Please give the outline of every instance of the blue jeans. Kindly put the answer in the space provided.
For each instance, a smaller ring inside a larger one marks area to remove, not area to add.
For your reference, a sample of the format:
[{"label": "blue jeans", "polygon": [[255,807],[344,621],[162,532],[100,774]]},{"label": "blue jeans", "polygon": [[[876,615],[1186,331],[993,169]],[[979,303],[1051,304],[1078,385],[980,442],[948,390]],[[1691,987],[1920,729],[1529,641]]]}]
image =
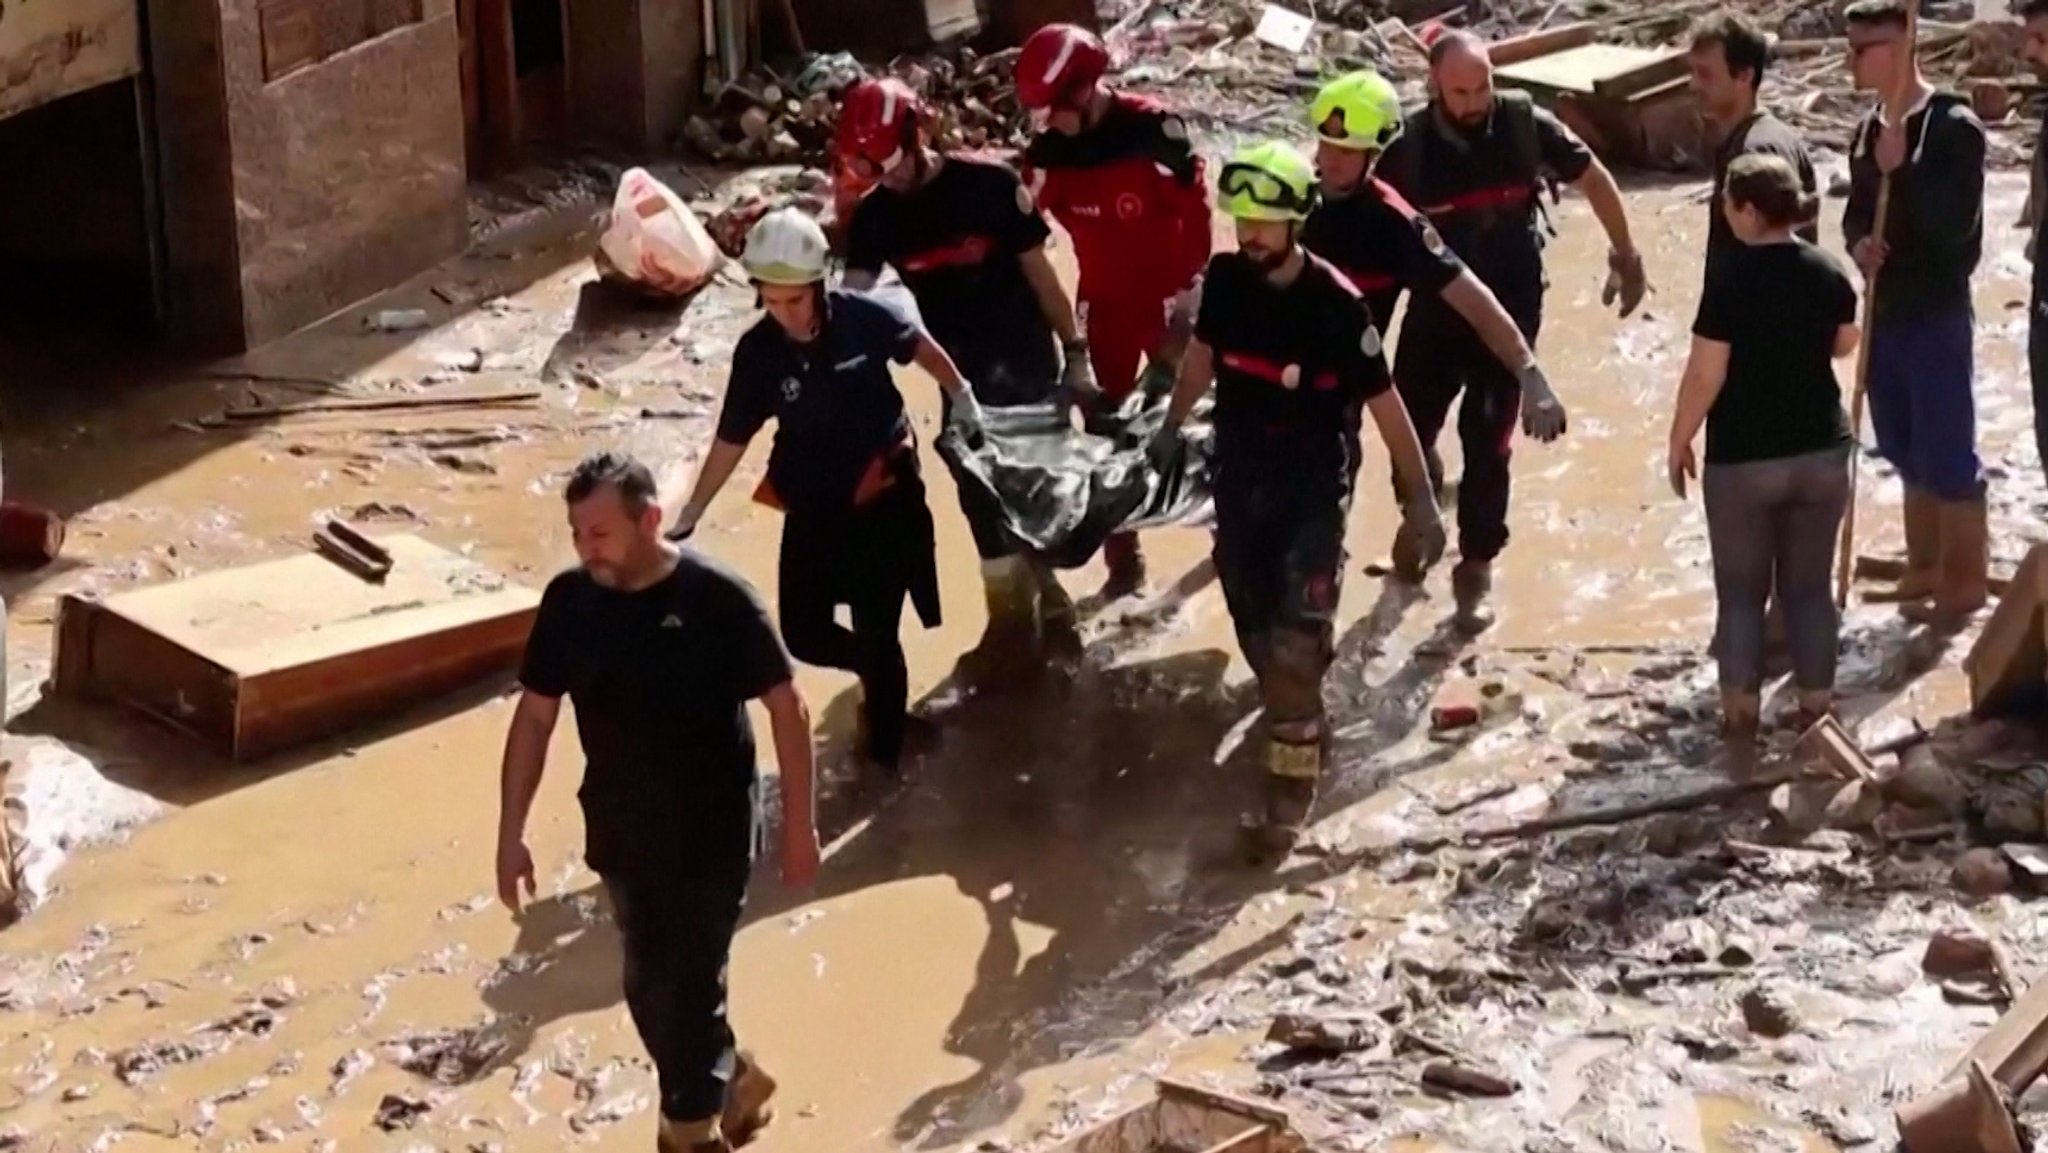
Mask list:
[{"label": "blue jeans", "polygon": [[1966,302],[1936,312],[1896,319],[1876,318],[1869,333],[1868,396],[1879,453],[1897,469],[1906,484],[1945,501],[1965,502],[1982,499],[1984,484],[1975,438],[1974,387],[1974,316],[1971,306]]}]

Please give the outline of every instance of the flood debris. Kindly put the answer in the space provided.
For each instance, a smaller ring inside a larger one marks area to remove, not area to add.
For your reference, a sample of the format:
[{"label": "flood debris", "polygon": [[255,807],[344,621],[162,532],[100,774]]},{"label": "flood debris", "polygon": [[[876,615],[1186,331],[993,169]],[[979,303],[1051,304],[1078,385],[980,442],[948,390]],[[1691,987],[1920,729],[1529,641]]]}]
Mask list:
[{"label": "flood debris", "polygon": [[1267,1041],[1299,1053],[1315,1055],[1332,1055],[1364,1051],[1373,1047],[1380,1040],[1380,1031],[1370,1019],[1314,1015],[1301,1013],[1284,1013],[1276,1016],[1266,1036]]},{"label": "flood debris", "polygon": [[511,1039],[503,1022],[492,1016],[469,1026],[410,1034],[385,1042],[383,1048],[391,1062],[412,1073],[449,1086],[458,1086],[473,1082],[502,1062],[511,1049]]},{"label": "flood debris", "polygon": [[387,1093],[380,1099],[373,1117],[373,1124],[379,1129],[387,1133],[411,1129],[433,1109],[432,1104],[424,1098],[397,1093]]}]

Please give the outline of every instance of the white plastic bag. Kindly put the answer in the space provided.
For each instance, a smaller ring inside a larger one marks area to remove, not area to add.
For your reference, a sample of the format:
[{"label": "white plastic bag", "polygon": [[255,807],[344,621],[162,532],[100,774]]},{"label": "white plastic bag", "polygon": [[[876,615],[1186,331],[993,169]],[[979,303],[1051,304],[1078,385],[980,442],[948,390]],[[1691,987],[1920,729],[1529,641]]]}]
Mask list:
[{"label": "white plastic bag", "polygon": [[623,174],[610,221],[599,242],[600,269],[612,272],[635,285],[661,293],[680,296],[696,290],[716,272],[723,258],[698,218],[679,196],[643,168],[634,168]]}]

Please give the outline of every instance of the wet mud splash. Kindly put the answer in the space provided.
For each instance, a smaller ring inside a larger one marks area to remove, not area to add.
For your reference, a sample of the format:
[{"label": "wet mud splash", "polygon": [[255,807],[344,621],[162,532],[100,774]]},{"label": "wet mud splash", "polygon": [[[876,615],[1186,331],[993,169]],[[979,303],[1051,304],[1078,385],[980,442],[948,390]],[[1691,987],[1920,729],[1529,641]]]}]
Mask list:
[{"label": "wet mud splash", "polygon": [[[1997,1010],[1969,1003],[1973,978],[1928,976],[1921,955],[1937,930],[1967,923],[2027,956],[2044,929],[2017,896],[1959,907],[1951,847],[1837,831],[1790,837],[1767,799],[1540,838],[1465,846],[1464,831],[1669,797],[1727,780],[1714,755],[1706,545],[1701,513],[1664,492],[1660,455],[1697,284],[1704,206],[1693,189],[1646,189],[1629,199],[1657,290],[1645,317],[1620,323],[1597,310],[1603,254],[1582,203],[1564,207],[1542,351],[1576,415],[1568,442],[1518,451],[1513,543],[1501,566],[1502,622],[1476,642],[1451,633],[1446,576],[1406,591],[1356,570],[1382,556],[1395,521],[1374,462],[1356,504],[1334,705],[1340,759],[1311,836],[1288,861],[1247,867],[1236,834],[1257,783],[1246,744],[1257,711],[1214,587],[1201,587],[1199,533],[1150,541],[1161,584],[1187,572],[1192,592],[1147,611],[1095,611],[1077,671],[998,694],[955,668],[980,628],[972,549],[935,466],[949,623],[913,637],[913,674],[945,737],[900,788],[856,779],[845,751],[854,713],[847,681],[805,672],[825,748],[827,837],[848,834],[815,893],[783,894],[764,876],[734,957],[736,1022],[784,1084],[781,1118],[760,1149],[1022,1148],[1084,1128],[1167,1072],[1276,1095],[1328,1149],[1854,1149],[1887,1143],[1889,1106],[1931,1079]],[[646,1148],[652,1076],[621,1010],[609,914],[579,859],[572,742],[562,734],[531,832],[545,895],[515,923],[487,896],[504,700],[487,691],[250,769],[229,768],[127,719],[24,696],[8,748],[34,851],[73,855],[0,955],[0,1148]],[[726,353],[750,315],[746,292],[720,283],[678,313],[625,308],[589,284],[586,221],[501,230],[470,256],[376,306],[430,310],[425,333],[367,333],[355,315],[200,377],[97,397],[53,391],[9,449],[9,484],[72,515],[75,552],[64,567],[7,581],[17,686],[46,664],[56,595],[118,589],[297,550],[323,510],[406,527],[536,584],[570,555],[554,490],[573,459],[598,442],[641,451],[679,488],[710,432]],[[2003,562],[2046,510],[2020,359],[2024,265],[2002,247],[1980,282],[1980,389]],[[1954,648],[1940,650],[1870,606],[1851,614],[1846,718],[1871,742],[1950,712],[1962,698]],[[304,414],[255,423],[210,421],[230,405],[452,386],[538,388],[532,404],[406,414]],[[743,475],[698,538],[772,592],[776,520],[742,501]],[[1896,549],[1896,486],[1866,459],[1863,552]],[[1433,705],[1469,705],[1474,724],[1431,731]],[[2019,185],[1999,182],[1991,219],[2017,213]],[[937,415],[927,382],[910,382],[927,433]],[[1954,732],[1940,755],[1976,764]]]}]

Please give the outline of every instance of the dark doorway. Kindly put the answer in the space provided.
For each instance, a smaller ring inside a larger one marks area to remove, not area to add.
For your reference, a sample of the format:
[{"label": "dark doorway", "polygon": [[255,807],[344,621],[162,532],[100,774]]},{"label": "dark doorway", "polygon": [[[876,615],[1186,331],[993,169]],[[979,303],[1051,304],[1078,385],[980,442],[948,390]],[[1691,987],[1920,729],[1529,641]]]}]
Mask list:
[{"label": "dark doorway", "polygon": [[11,174],[0,182],[0,328],[6,336],[84,334],[143,344],[155,336],[157,324],[153,237],[136,82],[123,80],[67,96],[0,121],[0,170]]}]

